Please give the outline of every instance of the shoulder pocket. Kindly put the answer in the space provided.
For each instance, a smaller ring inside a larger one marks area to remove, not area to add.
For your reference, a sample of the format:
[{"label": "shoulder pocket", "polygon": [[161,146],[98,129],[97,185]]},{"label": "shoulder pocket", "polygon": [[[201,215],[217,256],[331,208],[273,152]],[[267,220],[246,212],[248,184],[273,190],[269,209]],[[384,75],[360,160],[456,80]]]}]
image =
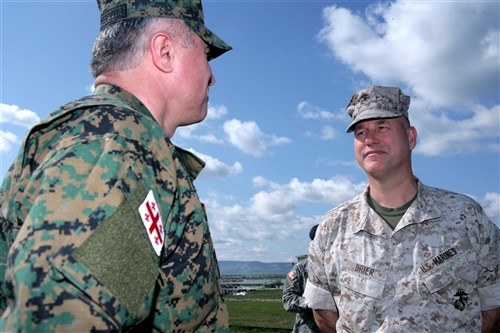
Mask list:
[{"label": "shoulder pocket", "polygon": [[434,293],[440,290],[461,278],[467,274],[469,270],[466,257],[464,253],[458,253],[452,257],[447,259],[441,254],[424,263],[421,267],[426,267],[429,269],[425,273],[421,270],[419,273],[419,279],[426,287],[430,293]]},{"label": "shoulder pocket", "polygon": [[381,299],[383,294],[385,283],[385,275],[381,272],[373,268],[355,263],[347,259],[344,263],[344,266],[340,275],[340,283],[341,285],[354,291],[373,298]]},{"label": "shoulder pocket", "polygon": [[139,206],[147,195],[147,191],[143,184],[138,182],[138,189],[120,205],[110,218],[102,223],[73,253],[73,257],[89,269],[92,274],[123,304],[133,317],[139,316],[139,311],[153,291],[159,274],[159,259],[154,252],[138,211]]}]

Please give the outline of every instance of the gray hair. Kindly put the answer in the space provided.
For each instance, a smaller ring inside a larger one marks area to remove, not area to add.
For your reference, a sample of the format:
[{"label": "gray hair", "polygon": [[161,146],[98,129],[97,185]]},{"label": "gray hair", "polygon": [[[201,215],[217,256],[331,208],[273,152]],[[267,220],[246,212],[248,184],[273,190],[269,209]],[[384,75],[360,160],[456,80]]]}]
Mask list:
[{"label": "gray hair", "polygon": [[142,18],[120,21],[108,27],[101,31],[94,44],[90,69],[94,78],[106,72],[117,70],[124,70],[136,67],[142,58],[146,53],[152,36],[159,32],[164,32],[174,38],[177,38],[183,47],[194,47],[193,31],[182,20],[173,18],[154,18]]}]

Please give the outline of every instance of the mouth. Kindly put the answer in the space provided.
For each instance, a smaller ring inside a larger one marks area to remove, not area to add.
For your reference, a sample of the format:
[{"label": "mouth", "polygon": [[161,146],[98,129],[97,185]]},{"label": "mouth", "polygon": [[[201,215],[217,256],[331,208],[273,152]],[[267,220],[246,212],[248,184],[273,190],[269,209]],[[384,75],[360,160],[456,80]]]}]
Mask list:
[{"label": "mouth", "polygon": [[381,155],[382,154],[384,154],[384,152],[380,150],[371,150],[369,151],[364,153],[364,155],[365,157]]}]

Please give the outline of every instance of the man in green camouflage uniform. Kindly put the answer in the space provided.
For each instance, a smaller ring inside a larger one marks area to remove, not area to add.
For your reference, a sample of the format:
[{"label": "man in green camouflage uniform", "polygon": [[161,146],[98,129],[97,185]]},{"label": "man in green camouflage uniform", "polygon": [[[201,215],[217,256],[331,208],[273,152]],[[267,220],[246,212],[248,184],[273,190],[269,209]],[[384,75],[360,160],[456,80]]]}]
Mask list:
[{"label": "man in green camouflage uniform", "polygon": [[[297,262],[292,269],[286,276],[283,292],[282,300],[284,309],[291,312],[296,312],[296,317],[292,333],[321,333],[314,320],[312,309],[307,306],[306,301],[303,295],[308,275],[307,255],[302,255],[297,257]],[[315,235],[318,224],[311,228],[309,235],[310,239],[313,240]]]},{"label": "man in green camouflage uniform", "polygon": [[124,331],[147,332],[228,332],[228,314],[220,292],[218,266],[203,206],[199,201],[193,181],[205,164],[197,157],[173,145],[169,139],[177,127],[202,121],[207,113],[208,87],[215,83],[208,61],[232,49],[204,26],[201,1],[170,1],[98,0],[101,16],[101,32],[94,47],[91,69],[96,80],[94,94],[61,107],[29,132],[17,157],[5,178],[1,197],[0,250],[1,317],[0,332],[100,332]]},{"label": "man in green camouflage uniform", "polygon": [[372,86],[355,93],[346,109],[352,119],[348,132],[354,131],[354,149],[357,161],[367,175],[369,185],[365,192],[329,211],[320,222],[316,235],[309,248],[309,274],[304,295],[308,304],[313,310],[316,321],[322,332],[500,332],[500,229],[489,220],[478,203],[464,195],[423,185],[412,173],[411,152],[416,147],[417,131],[408,121],[409,97],[403,94],[399,88]]}]

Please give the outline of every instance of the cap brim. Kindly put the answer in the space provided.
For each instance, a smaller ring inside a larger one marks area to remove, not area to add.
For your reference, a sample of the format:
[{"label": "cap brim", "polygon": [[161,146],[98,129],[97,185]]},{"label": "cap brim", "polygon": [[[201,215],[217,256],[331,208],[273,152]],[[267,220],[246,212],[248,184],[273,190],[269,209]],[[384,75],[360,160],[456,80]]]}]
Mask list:
[{"label": "cap brim", "polygon": [[232,47],[226,43],[220,38],[212,32],[211,31],[207,29],[208,35],[206,39],[202,38],[207,44],[209,47],[209,53],[210,59],[214,59],[228,51],[229,51],[233,48]]},{"label": "cap brim", "polygon": [[348,133],[354,131],[354,127],[359,123],[368,120],[378,119],[382,119],[395,118],[403,116],[403,115],[399,113],[395,113],[390,111],[377,109],[373,109],[371,110],[367,110],[363,111],[360,115],[355,118],[347,128],[346,131]]},{"label": "cap brim", "polygon": [[204,25],[197,22],[187,21],[186,22],[192,29],[209,47],[209,54],[210,60],[216,58],[226,52],[232,49],[232,47],[226,43],[214,33]]}]

